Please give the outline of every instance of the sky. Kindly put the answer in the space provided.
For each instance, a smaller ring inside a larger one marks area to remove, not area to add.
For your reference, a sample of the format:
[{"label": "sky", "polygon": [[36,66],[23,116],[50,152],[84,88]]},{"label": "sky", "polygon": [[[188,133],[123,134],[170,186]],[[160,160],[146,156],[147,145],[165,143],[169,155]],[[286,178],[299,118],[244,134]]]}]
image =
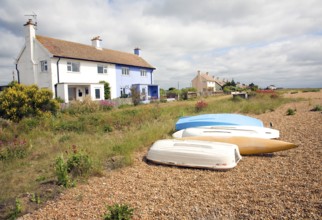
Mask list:
[{"label": "sky", "polygon": [[37,15],[37,29],[36,34],[79,43],[91,45],[91,39],[95,36],[100,36],[102,40],[101,47],[131,53],[135,47],[139,47],[143,58],[156,68],[154,72],[154,83],[165,89],[172,87],[181,89],[191,86],[191,81],[197,74],[198,70],[220,79],[231,80],[248,85],[252,83],[264,88],[270,85],[286,88],[322,88],[322,0],[134,0],[0,0],[0,86],[12,81],[15,68],[15,60],[24,45],[24,35],[23,26],[33,13]]}]

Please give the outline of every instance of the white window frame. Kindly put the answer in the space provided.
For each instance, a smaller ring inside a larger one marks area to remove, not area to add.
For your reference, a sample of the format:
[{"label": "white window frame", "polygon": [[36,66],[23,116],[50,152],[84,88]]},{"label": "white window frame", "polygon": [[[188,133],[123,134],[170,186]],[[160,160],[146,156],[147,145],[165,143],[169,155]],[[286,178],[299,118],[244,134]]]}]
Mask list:
[{"label": "white window frame", "polygon": [[147,71],[143,69],[141,69],[140,72],[140,76],[143,77],[147,77]]},{"label": "white window frame", "polygon": [[42,60],[41,62],[40,60],[41,72],[48,72],[48,65],[47,60]]},{"label": "white window frame", "polygon": [[80,62],[67,61],[67,72],[80,72]]},{"label": "white window frame", "polygon": [[128,67],[122,67],[122,76],[129,76],[130,75],[130,71]]},{"label": "white window frame", "polygon": [[[108,74],[108,69],[107,65],[102,65],[98,64],[97,67],[97,73],[100,74]],[[102,72],[99,71],[99,68],[103,69],[102,70]]]}]

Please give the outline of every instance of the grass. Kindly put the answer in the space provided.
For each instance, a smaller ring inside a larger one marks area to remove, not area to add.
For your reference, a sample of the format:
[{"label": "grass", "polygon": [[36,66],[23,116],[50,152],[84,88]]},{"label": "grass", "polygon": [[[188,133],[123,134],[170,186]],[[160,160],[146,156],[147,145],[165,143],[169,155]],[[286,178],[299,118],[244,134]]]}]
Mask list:
[{"label": "grass", "polygon": [[[77,146],[78,151],[86,152],[91,162],[91,168],[89,175],[101,175],[105,169],[112,169],[132,164],[133,153],[142,150],[147,150],[155,140],[169,138],[174,131],[175,123],[179,117],[207,113],[238,113],[252,115],[274,110],[281,105],[294,100],[277,97],[272,98],[268,95],[257,95],[254,99],[234,101],[230,96],[210,97],[202,100],[208,104],[197,112],[195,108],[197,100],[168,103],[156,103],[145,105],[134,106],[106,111],[83,110],[77,105],[77,111],[69,110],[59,113],[55,116],[48,116],[41,118],[27,118],[18,123],[13,123],[0,120],[0,142],[9,143],[15,139],[24,140],[27,146],[26,154],[22,157],[13,157],[7,160],[0,160],[0,207],[10,206],[14,208],[16,199],[26,194],[38,195],[39,201],[43,202],[54,197],[56,192],[64,190],[58,186],[55,170],[55,160],[62,155],[67,158],[72,146]],[[79,176],[74,181],[86,181],[85,177]],[[3,218],[0,208],[0,219]],[[0,144],[0,153],[2,148]]]}]

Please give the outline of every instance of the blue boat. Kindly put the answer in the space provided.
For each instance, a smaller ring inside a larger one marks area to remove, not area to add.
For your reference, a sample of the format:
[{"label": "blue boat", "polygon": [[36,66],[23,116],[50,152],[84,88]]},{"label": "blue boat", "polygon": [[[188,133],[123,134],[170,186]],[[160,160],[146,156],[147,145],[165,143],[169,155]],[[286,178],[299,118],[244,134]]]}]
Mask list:
[{"label": "blue boat", "polygon": [[176,123],[176,130],[180,130],[193,127],[215,126],[230,125],[234,125],[234,126],[238,125],[245,126],[253,126],[264,127],[263,123],[261,120],[247,116],[242,115],[238,114],[204,114],[200,115],[192,116],[181,117]]}]

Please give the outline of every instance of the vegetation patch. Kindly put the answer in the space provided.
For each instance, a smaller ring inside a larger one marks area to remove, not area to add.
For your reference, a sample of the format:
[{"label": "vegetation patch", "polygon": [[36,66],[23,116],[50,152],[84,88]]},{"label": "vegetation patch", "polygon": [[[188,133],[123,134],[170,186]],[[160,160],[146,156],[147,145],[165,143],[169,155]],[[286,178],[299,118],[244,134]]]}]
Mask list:
[{"label": "vegetation patch", "polygon": [[322,106],[321,105],[317,105],[310,111],[322,111]]},{"label": "vegetation patch", "polygon": [[200,112],[205,109],[208,105],[208,103],[204,102],[206,101],[201,100],[197,102],[195,106],[195,110],[196,112]]},{"label": "vegetation patch", "polygon": [[[59,110],[53,115],[42,114],[36,117],[30,117],[26,116],[15,122],[6,118],[0,119],[0,139],[1,143],[0,176],[0,210],[5,201],[11,200],[14,204],[14,199],[27,192],[33,192],[40,197],[32,200],[44,202],[49,196],[44,196],[49,188],[64,189],[56,184],[67,187],[72,187],[78,181],[93,175],[99,174],[106,169],[116,169],[131,164],[133,160],[133,152],[148,148],[156,140],[170,137],[174,130],[175,122],[182,116],[189,116],[204,113],[226,113],[259,114],[276,109],[280,105],[297,100],[280,97],[273,98],[268,94],[256,94],[254,98],[235,102],[228,96],[208,97],[201,100],[191,100],[133,106],[131,105],[104,110],[100,107],[100,103],[87,100],[83,103],[75,102],[67,108]],[[196,111],[196,103],[201,103],[200,112]]]},{"label": "vegetation patch", "polygon": [[296,113],[296,109],[288,108],[286,112],[286,115],[290,116],[291,115],[295,115]]},{"label": "vegetation patch", "polygon": [[125,204],[115,204],[111,206],[107,206],[107,212],[103,217],[104,220],[128,220],[132,219],[133,215],[134,209],[129,206]]}]

